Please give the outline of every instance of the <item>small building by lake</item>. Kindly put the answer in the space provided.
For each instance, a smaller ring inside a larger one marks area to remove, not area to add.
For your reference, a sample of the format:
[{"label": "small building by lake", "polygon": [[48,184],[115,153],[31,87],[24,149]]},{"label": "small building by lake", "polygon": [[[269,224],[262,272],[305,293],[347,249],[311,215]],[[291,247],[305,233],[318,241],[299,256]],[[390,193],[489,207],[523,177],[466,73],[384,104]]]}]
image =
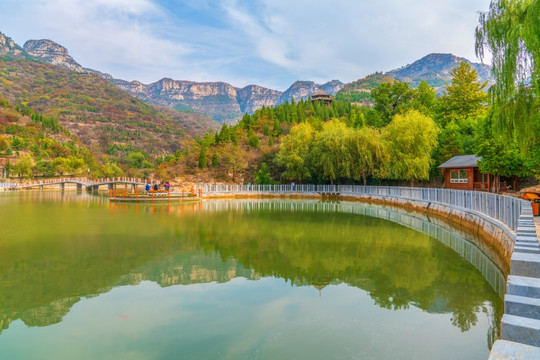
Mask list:
[{"label": "small building by lake", "polygon": [[480,172],[478,165],[478,162],[483,158],[473,155],[462,155],[460,156],[455,156],[444,163],[438,166],[444,176],[444,183],[443,187],[448,189],[471,190],[481,190],[486,191],[490,189],[490,178],[489,174]]}]

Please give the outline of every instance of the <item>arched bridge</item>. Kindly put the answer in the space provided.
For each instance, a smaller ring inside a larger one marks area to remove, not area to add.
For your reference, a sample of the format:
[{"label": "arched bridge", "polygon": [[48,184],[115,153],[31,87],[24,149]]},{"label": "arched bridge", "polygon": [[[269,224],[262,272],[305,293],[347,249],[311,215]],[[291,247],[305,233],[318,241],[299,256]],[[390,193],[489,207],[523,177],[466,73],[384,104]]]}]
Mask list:
[{"label": "arched bridge", "polygon": [[127,177],[118,177],[94,179],[64,177],[66,178],[56,178],[32,181],[16,184],[18,186],[10,187],[13,189],[21,189],[40,188],[57,185],[64,189],[66,184],[75,184],[78,189],[86,188],[88,190],[98,190],[100,186],[107,186],[110,190],[116,185],[120,185],[124,184],[125,186],[130,185],[134,187],[140,185],[159,183],[143,179]]}]

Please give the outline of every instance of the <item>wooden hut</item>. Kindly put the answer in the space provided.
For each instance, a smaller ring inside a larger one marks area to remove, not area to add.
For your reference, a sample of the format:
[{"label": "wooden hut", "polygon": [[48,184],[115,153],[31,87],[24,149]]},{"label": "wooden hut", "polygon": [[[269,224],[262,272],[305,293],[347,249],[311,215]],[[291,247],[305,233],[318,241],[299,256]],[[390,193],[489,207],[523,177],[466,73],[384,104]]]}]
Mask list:
[{"label": "wooden hut", "polygon": [[474,155],[464,155],[460,156],[456,156],[438,166],[438,167],[444,175],[444,188],[464,190],[483,190],[487,191],[490,187],[490,175],[485,173],[481,173],[477,164],[481,158]]},{"label": "wooden hut", "polygon": [[332,99],[330,95],[321,89],[320,89],[311,95],[311,98],[312,102],[323,102],[327,105],[330,106],[332,102]]}]

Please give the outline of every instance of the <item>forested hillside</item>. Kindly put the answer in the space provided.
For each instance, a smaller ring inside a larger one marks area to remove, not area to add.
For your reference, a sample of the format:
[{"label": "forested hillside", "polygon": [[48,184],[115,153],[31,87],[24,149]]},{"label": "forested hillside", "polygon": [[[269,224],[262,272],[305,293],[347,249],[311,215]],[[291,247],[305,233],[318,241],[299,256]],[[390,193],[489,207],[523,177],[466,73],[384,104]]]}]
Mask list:
[{"label": "forested hillside", "polygon": [[134,149],[144,150],[150,156],[182,149],[185,141],[218,126],[214,121],[203,115],[153,107],[131,96],[100,77],[87,73],[77,73],[61,67],[25,60],[9,60],[4,57],[0,63],[0,96],[8,100],[20,109],[26,108],[52,118],[79,137],[81,141],[94,151],[111,154],[111,148],[121,146]]},{"label": "forested hillside", "polygon": [[373,99],[371,95],[371,90],[384,83],[392,83],[396,80],[388,76],[381,73],[375,73],[353,82],[346,84],[336,95],[336,100],[340,100],[350,102],[354,104],[372,106],[373,104]]},{"label": "forested hillside", "polygon": [[163,178],[179,178],[194,181],[222,181],[267,183],[280,182],[315,183],[351,183],[378,184],[389,181],[413,184],[418,181],[433,180],[441,176],[435,167],[455,155],[476,154],[487,157],[480,165],[482,171],[501,176],[527,176],[536,172],[532,161],[520,155],[516,143],[504,140],[493,131],[493,114],[486,105],[487,96],[475,70],[464,62],[452,72],[452,80],[447,86],[443,96],[436,97],[434,88],[422,81],[415,90],[406,83],[385,82],[371,90],[374,103],[372,108],[358,106],[335,99],[330,107],[310,100],[288,103],[272,108],[264,108],[246,116],[235,126],[223,125],[219,134],[208,133],[183,153],[171,154],[164,158],[157,174]]},{"label": "forested hillside", "polygon": [[26,109],[20,112],[5,99],[0,98],[0,167],[8,174],[15,177],[44,176],[62,175],[69,174],[89,175],[89,171],[96,175],[108,175],[113,176],[122,172],[116,165],[109,164],[103,167],[96,161],[92,152],[87,149],[75,135],[73,135],[55,119]]}]

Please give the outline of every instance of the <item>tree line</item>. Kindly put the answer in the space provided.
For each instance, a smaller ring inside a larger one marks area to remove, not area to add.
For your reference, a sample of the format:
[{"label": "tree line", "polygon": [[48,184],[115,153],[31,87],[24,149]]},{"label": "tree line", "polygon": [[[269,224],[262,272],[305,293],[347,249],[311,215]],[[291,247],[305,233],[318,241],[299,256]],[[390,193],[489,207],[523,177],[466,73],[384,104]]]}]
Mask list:
[{"label": "tree line", "polygon": [[292,100],[276,107],[263,107],[251,115],[247,114],[234,126],[224,124],[220,132],[206,134],[185,150],[169,157],[158,170],[161,176],[170,177],[180,174],[211,172],[216,180],[238,181],[238,174],[243,174],[245,182],[351,183],[376,184],[382,181],[406,181],[410,183],[426,180],[431,181],[441,176],[436,166],[456,155],[475,154],[483,157],[480,166],[481,171],[502,176],[526,176],[539,174],[533,157],[524,155],[517,139],[511,139],[498,132],[496,124],[497,109],[490,105],[485,83],[479,82],[476,70],[464,61],[451,72],[452,79],[442,96],[437,97],[433,88],[423,80],[416,89],[403,82],[383,83],[371,90],[374,107],[358,106],[335,99],[330,106],[309,99],[296,102]]}]

